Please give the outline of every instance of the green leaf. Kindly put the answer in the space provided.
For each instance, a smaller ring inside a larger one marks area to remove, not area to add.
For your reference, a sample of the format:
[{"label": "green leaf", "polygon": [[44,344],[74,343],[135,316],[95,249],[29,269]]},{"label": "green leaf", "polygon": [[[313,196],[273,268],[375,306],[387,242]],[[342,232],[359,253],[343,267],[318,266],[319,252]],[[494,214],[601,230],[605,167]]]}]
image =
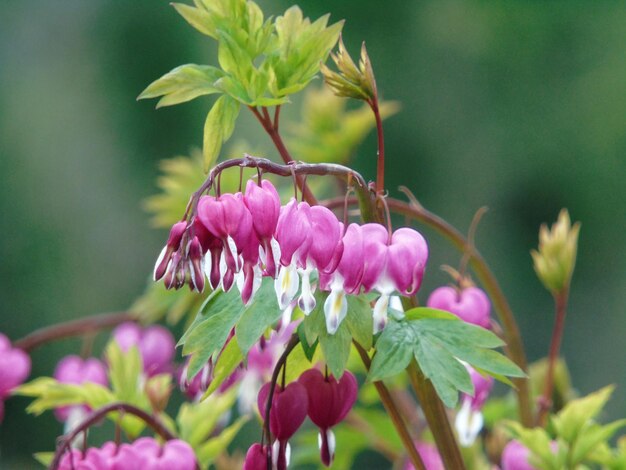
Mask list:
[{"label": "green leaf", "polygon": [[38,452],[33,454],[33,457],[40,463],[45,467],[48,468],[52,462],[53,459],[55,454],[54,452]]},{"label": "green leaf", "polygon": [[249,417],[245,416],[241,416],[237,421],[220,432],[218,436],[210,439],[197,450],[196,454],[200,463],[203,468],[207,468],[218,456],[224,452],[233,440],[244,424],[248,421]]},{"label": "green leaf", "polygon": [[582,398],[571,401],[553,418],[553,423],[558,435],[571,445],[577,439],[585,425],[599,413],[609,399],[613,391],[614,386],[607,386]]},{"label": "green leaf", "polygon": [[266,329],[274,324],[281,318],[282,314],[277,301],[272,278],[264,278],[261,286],[255,295],[251,304],[246,310],[237,324],[236,333],[238,343],[244,355],[248,352],[251,347],[255,344]]},{"label": "green leaf", "polygon": [[318,345],[320,341],[316,338],[313,344],[309,345],[304,326],[304,322],[301,322],[296,331],[300,339],[300,344],[306,357],[311,363],[315,353]]},{"label": "green leaf", "polygon": [[345,322],[342,323],[333,335],[328,334],[325,329],[321,333],[319,338],[320,346],[329,369],[333,375],[338,380],[343,375],[350,353],[352,338]]},{"label": "green leaf", "polygon": [[593,452],[602,444],[607,442],[615,433],[619,429],[626,426],[626,419],[622,419],[603,426],[598,424],[592,423],[584,427],[584,431],[580,433],[579,437],[573,445],[571,451],[572,456],[570,461],[574,465],[578,464],[588,459]]},{"label": "green leaf", "polygon": [[489,349],[503,345],[502,341],[490,331],[463,322],[446,312],[425,308],[416,308],[406,312],[405,320],[399,321],[391,320],[377,341],[376,352],[368,378],[372,380],[380,380],[397,374],[407,367],[413,355],[424,374],[433,384],[439,396],[448,407],[454,407],[458,400],[458,391],[473,393],[473,388],[467,370],[459,361],[465,361],[485,372],[496,376],[501,379],[505,376],[519,377],[524,375],[520,369],[503,355]]},{"label": "green leaf", "polygon": [[235,370],[244,359],[244,355],[241,350],[238,344],[237,338],[235,337],[229,341],[218,357],[213,370],[213,378],[207,390],[204,395],[204,397],[210,396]]},{"label": "green leaf", "polygon": [[402,322],[389,322],[383,331],[376,344],[376,353],[373,358],[368,376],[368,381],[376,381],[399,374],[407,368],[412,358],[415,345],[417,341],[413,328],[405,328]]},{"label": "green leaf", "polygon": [[226,412],[231,409],[235,403],[237,396],[237,392],[234,388],[223,394],[214,394],[199,402],[182,404],[177,415],[176,420],[179,431],[179,438],[187,442],[196,450],[210,437],[219,421]]},{"label": "green leaf", "polygon": [[348,308],[348,312],[345,321],[352,337],[367,351],[372,347],[373,335],[373,322],[372,311],[368,297],[364,295],[359,296],[347,296]]},{"label": "green leaf", "polygon": [[296,346],[288,356],[288,366],[286,370],[286,383],[289,383],[298,379],[301,374],[312,367],[312,363],[319,361],[319,355],[315,358],[315,352],[311,360],[306,355],[301,342],[300,344]]},{"label": "green leaf", "polygon": [[192,64],[185,64],[174,69],[152,83],[139,95],[138,99],[142,99],[153,98],[163,96],[163,98],[158,102],[157,107],[169,106],[189,101],[199,96],[216,93],[221,91],[215,87],[215,82],[224,76],[224,72],[215,67]]},{"label": "green leaf", "polygon": [[181,16],[192,26],[200,32],[217,40],[217,31],[213,16],[207,11],[202,9],[189,6],[185,4],[176,3],[172,3],[172,5]]},{"label": "green leaf", "polygon": [[213,107],[207,116],[204,127],[203,151],[204,159],[204,168],[206,173],[213,166],[219,155],[223,143],[229,139],[233,132],[236,120],[239,113],[240,106],[238,101],[227,95],[222,95],[215,103]]},{"label": "green leaf", "polygon": [[531,456],[530,463],[543,470],[562,470],[562,466],[558,464],[558,456],[551,450],[551,439],[544,429],[540,428],[527,429],[517,422],[507,421],[504,424],[513,435],[526,447],[531,451]]}]

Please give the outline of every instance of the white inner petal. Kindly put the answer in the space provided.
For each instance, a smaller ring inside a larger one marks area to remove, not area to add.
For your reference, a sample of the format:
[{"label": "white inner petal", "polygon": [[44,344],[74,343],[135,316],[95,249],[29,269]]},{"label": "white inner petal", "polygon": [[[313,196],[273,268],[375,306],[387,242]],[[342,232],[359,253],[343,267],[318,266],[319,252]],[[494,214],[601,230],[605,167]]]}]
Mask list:
[{"label": "white inner petal", "polygon": [[387,324],[388,316],[389,297],[387,294],[383,294],[376,302],[373,311],[373,333],[376,334],[382,331]]},{"label": "white inner petal", "polygon": [[347,304],[346,295],[342,287],[338,288],[334,284],[331,292],[324,304],[324,309],[326,320],[326,325],[328,333],[332,335],[336,332],[340,324],[347,314]]},{"label": "white inner petal", "polygon": [[292,301],[298,291],[299,283],[299,278],[294,262],[288,266],[282,266],[280,267],[278,276],[275,281],[275,289],[277,296],[279,307],[282,310],[286,309]]},{"label": "white inner petal", "polygon": [[316,301],[313,294],[311,287],[310,279],[310,275],[313,269],[307,266],[307,268],[298,270],[302,277],[302,283],[301,292],[300,296],[298,300],[298,305],[303,312],[307,315],[312,312],[316,305]]},{"label": "white inner petal", "polygon": [[463,447],[467,447],[471,446],[482,429],[484,420],[481,412],[472,410],[471,405],[471,400],[463,400],[462,405],[456,416],[455,425],[459,438],[459,442]]}]

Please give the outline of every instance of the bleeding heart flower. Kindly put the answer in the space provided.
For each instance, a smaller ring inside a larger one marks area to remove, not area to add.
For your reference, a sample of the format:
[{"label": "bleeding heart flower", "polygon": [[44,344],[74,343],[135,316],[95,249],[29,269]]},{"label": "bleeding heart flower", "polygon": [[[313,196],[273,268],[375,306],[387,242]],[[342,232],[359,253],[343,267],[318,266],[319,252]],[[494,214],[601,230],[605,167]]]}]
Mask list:
[{"label": "bleeding heart flower", "polygon": [[312,422],[320,428],[319,441],[322,463],[329,467],[334,459],[335,449],[335,438],[331,428],[341,422],[351,409],[357,397],[358,387],[356,379],[352,373],[346,371],[338,382],[333,376],[325,377],[318,369],[310,369],[303,373],[298,380],[306,389],[308,396],[308,415]]},{"label": "bleeding heart flower", "polygon": [[[95,358],[88,358],[84,360],[80,357],[75,355],[71,355],[63,358],[56,366],[53,376],[56,380],[62,383],[73,384],[80,384],[89,382],[105,386],[108,384],[106,369],[104,364],[99,360]],[[82,416],[91,409],[86,406],[66,406],[55,409],[55,415],[59,421],[66,422],[73,408],[79,408],[83,411]]]},{"label": "bleeding heart flower", "polygon": [[172,361],[175,351],[175,341],[170,331],[163,327],[158,325],[153,325],[144,329],[135,323],[131,322],[126,322],[116,327],[112,334],[113,338],[117,343],[123,352],[127,352],[132,346],[136,346],[140,353],[143,363],[144,372],[149,376],[151,376],[170,371]]},{"label": "bleeding heart flower", "polygon": [[474,387],[474,394],[470,395],[463,393],[461,399],[462,405],[456,416],[455,425],[459,438],[459,442],[462,446],[467,447],[471,446],[482,429],[484,420],[481,411],[493,387],[494,379],[489,376],[484,376],[477,372],[473,367],[466,365]]},{"label": "bleeding heart flower", "polygon": [[248,449],[244,463],[243,470],[267,470],[268,466],[268,461],[270,457],[268,448],[258,443],[255,443]]},{"label": "bleeding heart flower", "polygon": [[419,288],[421,284],[428,256],[428,247],[426,242],[422,235],[413,229],[404,227],[397,230],[393,233],[391,240],[388,259],[387,272],[394,283],[397,290],[404,296],[411,296],[415,294]]},{"label": "bleeding heart flower", "polygon": [[464,321],[485,328],[490,328],[490,302],[485,292],[476,287],[469,287],[459,291],[452,287],[444,286],[436,289],[432,292],[427,302],[428,307],[444,310],[454,314]]},{"label": "bleeding heart flower", "polygon": [[[296,381],[289,384],[283,389],[277,384],[275,388],[270,413],[270,430],[276,439],[272,455],[278,470],[285,470],[288,464],[289,456],[288,439],[292,437],[302,424],[307,416],[308,404],[308,398],[307,391],[303,385]],[[271,384],[267,383],[260,389],[258,397],[258,407],[263,419],[268,419],[265,415],[267,402]]]},{"label": "bleeding heart flower", "polygon": [[181,470],[195,470],[197,463],[195,455],[193,450],[187,442],[177,439],[166,441],[162,446],[153,438],[149,437],[142,437],[132,443],[133,450],[135,451],[137,463],[135,468],[141,468],[157,470],[168,470],[172,469]]},{"label": "bleeding heart flower", "polygon": [[170,232],[166,245],[163,249],[156,261],[153,275],[155,281],[160,280],[165,274],[171,262],[173,253],[179,249],[182,237],[187,227],[187,223],[184,220],[173,225]]},{"label": "bleeding heart flower", "polygon": [[522,444],[516,440],[511,440],[506,446],[503,451],[501,460],[502,470],[536,470],[536,468],[529,463],[530,451]]}]

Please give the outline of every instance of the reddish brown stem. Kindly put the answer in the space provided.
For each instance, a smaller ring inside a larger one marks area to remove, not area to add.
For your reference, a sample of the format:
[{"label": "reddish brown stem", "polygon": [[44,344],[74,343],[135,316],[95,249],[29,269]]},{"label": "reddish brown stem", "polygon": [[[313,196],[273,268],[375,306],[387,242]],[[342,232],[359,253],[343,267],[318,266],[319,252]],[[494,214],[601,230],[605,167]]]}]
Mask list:
[{"label": "reddish brown stem", "polygon": [[[277,121],[273,123],[266,108],[262,107],[263,113],[262,115],[256,107],[249,107],[266,132],[270,137],[284,162],[284,163],[288,164],[294,161],[284,143],[278,131]],[[317,200],[308,187],[303,177],[296,174],[296,179],[298,186],[303,193],[303,197],[309,204],[313,205],[317,204]]]},{"label": "reddish brown stem", "polygon": [[143,421],[159,435],[162,439],[167,440],[175,439],[175,437],[158,418],[133,405],[127,403],[119,402],[107,405],[97,409],[92,412],[75,428],[69,433],[61,437],[53,459],[49,469],[54,470],[58,468],[65,450],[68,450],[71,444],[78,435],[103,419],[108,414],[112,412],[122,412],[130,414],[137,417]]},{"label": "reddish brown stem", "polygon": [[38,329],[13,343],[14,347],[21,349],[28,352],[48,342],[65,338],[94,333],[100,330],[114,327],[126,321],[130,321],[134,319],[134,315],[129,312],[118,312],[116,313],[107,313],[95,315],[49,326]]},{"label": "reddish brown stem", "polygon": [[552,398],[554,383],[555,368],[558,357],[564,329],[568,294],[567,289],[565,291],[554,295],[556,317],[549,351],[548,362],[548,366],[543,394],[539,401],[539,407],[536,421],[539,426],[546,427],[548,414],[552,406]]},{"label": "reddish brown stem", "polygon": [[[374,385],[385,408],[394,426],[400,437],[411,462],[416,470],[427,470],[416,448],[412,438],[389,390],[382,381],[375,381]],[[371,363],[371,359],[363,347],[358,342],[353,341],[354,346],[359,354],[366,369],[369,370]]]}]

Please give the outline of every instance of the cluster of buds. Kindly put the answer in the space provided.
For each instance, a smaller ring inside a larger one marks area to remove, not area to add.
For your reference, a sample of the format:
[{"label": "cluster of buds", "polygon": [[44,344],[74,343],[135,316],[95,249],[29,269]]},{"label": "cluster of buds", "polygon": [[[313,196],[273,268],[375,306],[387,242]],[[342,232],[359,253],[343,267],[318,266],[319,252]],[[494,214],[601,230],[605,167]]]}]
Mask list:
[{"label": "cluster of buds", "polygon": [[171,469],[186,470],[195,470],[197,466],[196,458],[193,450],[189,444],[181,440],[170,440],[161,445],[154,438],[143,437],[130,444],[124,443],[118,446],[113,442],[108,442],[99,448],[90,448],[85,451],[74,449],[64,454],[59,466],[59,470],[103,470],[126,469],[144,469],[167,470]]},{"label": "cluster of buds", "polygon": [[10,395],[11,391],[22,383],[27,378],[30,373],[31,365],[30,357],[21,349],[13,348],[9,339],[4,335],[0,333],[0,422],[2,422],[4,415],[4,400]]},{"label": "cluster of buds", "polygon": [[284,310],[296,302],[306,315],[316,307],[311,280],[313,272],[318,273],[319,289],[331,292],[324,304],[327,329],[330,334],[335,333],[347,312],[346,294],[375,291],[381,294],[374,308],[374,333],[379,332],[385,326],[390,295],[395,292],[405,295],[414,295],[420,286],[428,256],[428,248],[423,236],[411,228],[401,228],[392,233],[380,224],[351,224],[345,227],[330,210],[322,206],[311,206],[294,198],[283,207],[275,187],[267,179],[259,182],[249,180],[244,193],[224,194],[217,197],[206,195],[199,198],[195,212],[190,221],[179,222],[172,227],[167,243],[157,261],[154,273],[155,280],[163,279],[167,288],[179,288],[187,283],[194,290],[203,291],[206,279],[213,290],[220,287],[227,292],[235,283],[241,291],[243,303],[250,302],[265,275],[274,279],[279,307]]},{"label": "cluster of buds", "polygon": [[322,463],[327,466],[331,466],[335,452],[335,439],[331,428],[341,422],[351,409],[356,399],[358,389],[356,379],[350,372],[345,372],[339,381],[328,375],[324,375],[317,368],[303,372],[300,378],[284,387],[276,384],[273,393],[269,416],[265,416],[271,388],[270,382],[261,387],[258,397],[259,412],[265,420],[269,419],[269,429],[275,440],[273,445],[264,446],[258,443],[251,446],[247,453],[243,470],[266,470],[270,467],[279,470],[285,470],[289,462],[290,449],[288,441],[300,427],[308,415],[312,422],[320,428],[319,439],[320,454]]}]

